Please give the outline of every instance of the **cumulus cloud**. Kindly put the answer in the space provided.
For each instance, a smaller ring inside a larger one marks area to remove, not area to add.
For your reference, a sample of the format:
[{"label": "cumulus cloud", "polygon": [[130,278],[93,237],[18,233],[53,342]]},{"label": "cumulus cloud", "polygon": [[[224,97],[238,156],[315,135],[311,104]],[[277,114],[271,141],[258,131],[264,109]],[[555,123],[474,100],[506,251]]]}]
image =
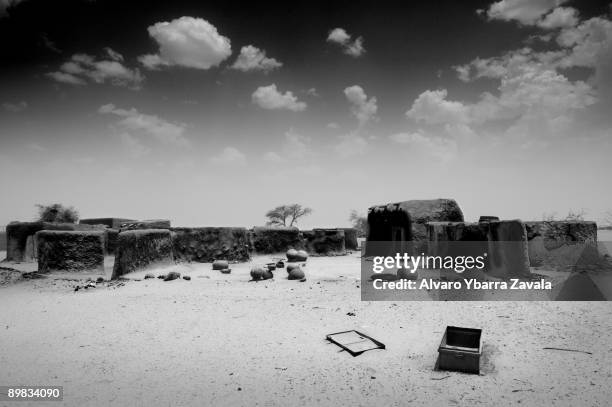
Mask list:
[{"label": "cumulus cloud", "polygon": [[357,85],[353,85],[344,89],[344,93],[351,106],[351,113],[358,119],[360,128],[368,122],[377,118],[376,115],[378,109],[376,97],[368,98],[363,88]]},{"label": "cumulus cloud", "polygon": [[306,102],[299,101],[290,90],[283,93],[279,92],[275,84],[270,84],[272,85],[258,87],[252,95],[252,102],[262,108],[270,110],[290,110],[296,112],[305,110],[307,106]]},{"label": "cumulus cloud", "polygon": [[89,82],[100,83],[109,83],[115,86],[127,87],[133,89],[140,89],[145,78],[138,69],[130,69],[123,65],[121,61],[123,57],[118,53],[109,48],[105,48],[105,51],[111,59],[97,59],[93,56],[86,54],[75,54],[67,61],[61,65],[58,71],[50,72],[45,75],[58,82],[74,85],[84,85]]},{"label": "cumulus cloud", "polygon": [[465,123],[469,121],[469,113],[467,107],[461,102],[447,100],[447,90],[444,89],[440,90],[428,90],[420,94],[413,103],[411,108],[406,113],[407,116],[417,121],[422,121],[428,124],[457,123]]},{"label": "cumulus cloud", "polygon": [[102,105],[98,110],[99,113],[117,116],[120,118],[113,126],[120,136],[123,142],[140,155],[146,154],[149,150],[142,145],[141,141],[148,138],[152,138],[163,144],[185,147],[190,144],[188,140],[184,135],[185,130],[185,126],[180,124],[170,122],[155,115],[144,114],[135,109],[126,109],[118,108],[112,104]]},{"label": "cumulus cloud", "polygon": [[336,44],[340,46],[345,54],[355,57],[359,57],[365,53],[365,49],[363,45],[363,38],[360,36],[352,40],[352,37],[342,28],[335,28],[329,32],[329,34],[326,41]]},{"label": "cumulus cloud", "polygon": [[538,20],[554,8],[568,1],[566,0],[500,0],[490,5],[486,13],[489,18],[506,21],[517,21],[522,24],[527,25],[532,25],[537,24]]},{"label": "cumulus cloud", "polygon": [[158,44],[160,51],[156,54],[150,54],[139,57],[139,61],[148,69],[158,69],[164,66],[179,66],[205,70],[217,66],[231,55],[231,43],[229,39],[219,34],[217,28],[204,19],[185,16],[168,22],[160,22],[148,27],[148,33]]},{"label": "cumulus cloud", "polygon": [[14,113],[16,113],[20,112],[24,110],[28,107],[28,103],[24,101],[21,101],[16,103],[6,102],[2,104],[2,108],[6,111]]},{"label": "cumulus cloud", "polygon": [[223,149],[218,155],[212,157],[211,160],[214,164],[246,165],[246,156],[241,151],[234,147],[228,146]]},{"label": "cumulus cloud", "polygon": [[577,10],[573,8],[569,7],[557,7],[551,12],[545,16],[540,20],[537,23],[538,26],[545,29],[552,29],[572,27],[576,25],[579,19]]},{"label": "cumulus cloud", "polygon": [[260,71],[267,73],[275,69],[281,68],[283,64],[275,59],[267,57],[265,51],[251,45],[241,47],[240,53],[232,66],[233,69],[239,70],[244,72],[253,71]]}]

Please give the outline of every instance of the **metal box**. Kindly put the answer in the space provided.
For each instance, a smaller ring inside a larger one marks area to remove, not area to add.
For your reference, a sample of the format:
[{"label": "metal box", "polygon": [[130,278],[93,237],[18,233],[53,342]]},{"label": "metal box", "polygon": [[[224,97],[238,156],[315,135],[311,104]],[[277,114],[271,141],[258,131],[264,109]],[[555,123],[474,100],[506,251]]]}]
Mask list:
[{"label": "metal box", "polygon": [[439,347],[438,369],[443,370],[456,371],[479,374],[480,370],[480,357],[482,352],[481,341],[482,329],[477,329],[448,326],[447,327]]}]

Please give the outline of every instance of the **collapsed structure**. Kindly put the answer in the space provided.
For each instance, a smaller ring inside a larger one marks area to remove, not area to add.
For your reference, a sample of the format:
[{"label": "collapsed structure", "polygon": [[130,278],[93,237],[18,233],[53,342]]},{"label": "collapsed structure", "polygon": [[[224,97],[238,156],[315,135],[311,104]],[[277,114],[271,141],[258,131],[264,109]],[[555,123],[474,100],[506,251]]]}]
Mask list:
[{"label": "collapsed structure", "polygon": [[81,220],[80,224],[40,222],[13,222],[6,227],[7,245],[7,260],[20,262],[38,260],[40,272],[62,270],[75,271],[102,270],[105,255],[115,255],[112,278],[118,278],[125,274],[157,264],[179,261],[196,262],[211,262],[219,259],[238,262],[249,261],[251,254],[272,254],[283,253],[290,249],[306,250],[315,255],[341,255],[346,253],[347,248],[354,250],[357,246],[357,231],[351,228],[317,229],[307,231],[286,227],[255,227],[249,230],[241,227],[172,227],[169,220],[160,219],[139,221],[125,218],[92,218]]},{"label": "collapsed structure", "polygon": [[[503,278],[531,276],[530,266],[547,266],[555,268],[575,264],[590,249],[594,258],[598,257],[597,246],[597,226],[595,222],[585,221],[560,221],[524,222],[520,220],[500,220],[495,216],[481,216],[478,222],[465,222],[460,207],[453,199],[435,199],[407,201],[375,206],[368,209],[368,232],[366,242],[366,254],[371,254],[368,247],[377,248],[376,242],[385,242],[385,247],[390,249],[405,248],[402,243],[412,244],[416,250],[434,246],[438,251],[460,246],[462,255],[489,253],[487,273],[493,276]],[[440,242],[458,242],[453,246],[445,245]],[[458,245],[463,241],[466,245]]]},{"label": "collapsed structure", "polygon": [[[358,249],[357,230],[352,228],[318,228],[302,231],[293,227],[256,227],[249,229],[238,227],[172,227],[170,221],[162,219],[140,221],[126,218],[95,218],[81,220],[80,224],[39,222],[13,222],[6,227],[7,249],[7,261],[29,261],[38,258],[39,271],[66,270],[97,270],[102,269],[105,255],[115,255],[113,278],[156,264],[174,262],[248,261],[252,254],[268,254],[283,253],[290,249],[307,250],[311,255],[332,256]],[[530,266],[551,266],[557,268],[577,263],[585,258],[585,253],[597,257],[597,224],[588,221],[525,222],[518,220],[500,220],[494,216],[481,216],[478,222],[465,222],[462,210],[454,199],[435,199],[431,200],[413,200],[369,207],[367,221],[366,252],[378,242],[392,242],[391,249],[402,249],[407,243],[419,250],[435,244],[437,250],[452,250],[450,243],[470,243],[461,247],[461,255],[488,253],[487,273],[497,278],[530,277]]]}]

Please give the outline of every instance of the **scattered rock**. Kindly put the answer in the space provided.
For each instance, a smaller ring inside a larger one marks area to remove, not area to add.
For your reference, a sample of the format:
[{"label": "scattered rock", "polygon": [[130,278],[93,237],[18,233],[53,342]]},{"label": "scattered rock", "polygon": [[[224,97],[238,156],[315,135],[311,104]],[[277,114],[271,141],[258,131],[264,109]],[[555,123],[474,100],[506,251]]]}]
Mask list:
[{"label": "scattered rock", "polygon": [[300,280],[305,278],[305,274],[301,269],[299,266],[298,267],[292,268],[290,272],[289,271],[288,279],[291,280]]},{"label": "scattered rock", "polygon": [[86,284],[85,286],[86,290],[88,288],[96,288],[96,284],[94,282],[90,282]]},{"label": "scattered rock", "polygon": [[276,264],[276,268],[283,268],[285,267],[285,263],[281,260],[282,261],[278,261]]},{"label": "scattered rock", "polygon": [[262,279],[265,270],[263,267],[259,266],[253,266],[251,269],[250,274],[253,280],[257,280]]},{"label": "scattered rock", "polygon": [[231,273],[231,269],[229,268],[224,269],[220,270],[221,273],[225,274],[229,274]]},{"label": "scattered rock", "polygon": [[357,315],[353,312],[349,312],[345,315],[350,316],[355,316]]},{"label": "scattered rock", "polygon": [[98,277],[96,281],[98,283],[102,283],[104,282],[104,278],[102,277]]},{"label": "scattered rock", "polygon": [[264,280],[268,280],[273,278],[274,276],[271,270],[266,268],[262,274],[262,279]]},{"label": "scattered rock", "polygon": [[154,274],[150,273],[147,273],[144,278],[145,279],[151,279],[155,278]]},{"label": "scattered rock", "polygon": [[299,250],[296,255],[295,257],[296,261],[303,262],[305,262],[308,258],[308,253],[304,250]]},{"label": "scattered rock", "polygon": [[169,272],[164,279],[164,281],[171,281],[177,279],[179,279],[181,276],[181,274],[177,272]]},{"label": "scattered rock", "polygon": [[183,279],[189,281],[191,280],[191,277],[189,276],[183,276]]},{"label": "scattered rock", "polygon": [[212,265],[212,269],[215,270],[224,270],[229,268],[229,262],[226,260],[215,260]]},{"label": "scattered rock", "polygon": [[163,275],[158,275],[158,277],[156,278],[161,279],[165,279],[166,277],[166,275],[162,274]]},{"label": "scattered rock", "polygon": [[298,254],[298,251],[294,249],[290,249],[286,252],[286,256],[289,262],[292,262],[297,261],[296,258]]},{"label": "scattered rock", "polygon": [[276,268],[276,263],[269,263],[265,266],[269,269],[267,270],[274,271]]}]

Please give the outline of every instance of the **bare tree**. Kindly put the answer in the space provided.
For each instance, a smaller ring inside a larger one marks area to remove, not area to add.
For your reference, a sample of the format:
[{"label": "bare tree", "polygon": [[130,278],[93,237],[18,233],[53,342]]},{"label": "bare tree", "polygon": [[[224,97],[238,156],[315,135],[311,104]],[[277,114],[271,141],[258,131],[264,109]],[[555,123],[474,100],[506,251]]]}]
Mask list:
[{"label": "bare tree", "polygon": [[55,203],[57,204],[45,205],[36,205],[38,209],[39,217],[38,216],[39,221],[50,222],[72,223],[76,223],[79,218],[79,214],[77,210],[73,207],[68,207],[61,204]]},{"label": "bare tree", "polygon": [[312,209],[303,206],[299,204],[287,204],[285,205],[281,205],[269,211],[265,215],[268,219],[267,225],[276,226],[287,226],[291,227],[297,225],[297,220],[312,213]]},{"label": "bare tree", "polygon": [[349,220],[354,228],[358,231],[358,237],[365,237],[367,232],[367,218],[356,210],[352,210],[349,216]]},{"label": "bare tree", "polygon": [[570,209],[565,219],[566,220],[582,221],[584,220],[587,213],[584,209],[580,209],[579,211],[575,211],[572,209]]}]

